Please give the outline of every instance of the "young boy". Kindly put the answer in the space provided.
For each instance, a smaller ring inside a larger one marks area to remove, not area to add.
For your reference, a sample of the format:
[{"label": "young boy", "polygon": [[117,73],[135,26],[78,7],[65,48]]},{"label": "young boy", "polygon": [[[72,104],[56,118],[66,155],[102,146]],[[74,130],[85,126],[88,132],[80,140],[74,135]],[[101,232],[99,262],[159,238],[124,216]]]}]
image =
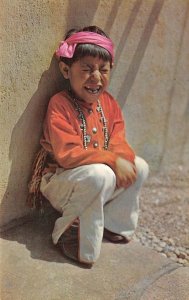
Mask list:
[{"label": "young boy", "polygon": [[90,26],[78,31],[74,30],[69,31],[56,53],[60,60],[59,66],[62,74],[69,82],[69,89],[54,95],[50,100],[44,124],[43,136],[41,140],[41,145],[48,155],[49,161],[44,171],[40,187],[41,192],[50,202],[54,208],[63,215],[56,220],[52,236],[54,244],[58,245],[65,256],[90,267],[99,257],[103,235],[110,241],[116,243],[128,243],[137,225],[138,215],[138,197],[140,188],[148,173],[148,164],[142,159],[135,156],[134,152],[125,139],[125,127],[121,111],[116,101],[106,90],[109,82],[110,74],[114,59],[113,44],[101,29],[95,26]]}]

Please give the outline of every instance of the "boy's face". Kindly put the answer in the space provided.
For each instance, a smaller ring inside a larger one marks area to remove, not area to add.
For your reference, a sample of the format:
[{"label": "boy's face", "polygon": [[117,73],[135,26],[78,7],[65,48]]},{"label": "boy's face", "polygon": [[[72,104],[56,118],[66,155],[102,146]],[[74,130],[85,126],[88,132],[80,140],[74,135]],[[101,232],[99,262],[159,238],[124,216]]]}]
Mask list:
[{"label": "boy's face", "polygon": [[110,74],[110,70],[111,70],[109,61],[105,61],[99,58],[100,57],[85,56],[72,64],[70,68],[62,62],[60,62],[60,69],[64,77],[69,80],[72,88],[78,99],[82,100],[88,103],[93,103],[97,101],[104,90],[106,89],[109,82]]}]

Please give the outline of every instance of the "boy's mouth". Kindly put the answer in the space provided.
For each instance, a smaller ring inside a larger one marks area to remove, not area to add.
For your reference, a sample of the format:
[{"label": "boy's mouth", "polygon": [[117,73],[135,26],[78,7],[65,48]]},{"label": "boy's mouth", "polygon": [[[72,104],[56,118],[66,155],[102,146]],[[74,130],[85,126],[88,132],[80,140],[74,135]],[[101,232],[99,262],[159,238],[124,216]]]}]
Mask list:
[{"label": "boy's mouth", "polygon": [[100,92],[98,91],[100,91],[102,87],[100,86],[94,88],[90,87],[88,87],[86,86],[85,88],[88,92],[92,94],[96,94]]}]

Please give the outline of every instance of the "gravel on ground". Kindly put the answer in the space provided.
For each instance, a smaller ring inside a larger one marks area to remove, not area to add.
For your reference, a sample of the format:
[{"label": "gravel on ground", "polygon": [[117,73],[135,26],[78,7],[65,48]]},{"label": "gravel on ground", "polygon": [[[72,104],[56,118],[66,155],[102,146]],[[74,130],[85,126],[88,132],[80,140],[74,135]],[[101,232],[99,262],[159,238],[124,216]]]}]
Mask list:
[{"label": "gravel on ground", "polygon": [[180,166],[176,169],[168,172],[162,172],[150,175],[142,190],[140,200],[140,209],[139,224],[134,238],[144,245],[150,247],[177,262],[185,266],[189,266],[189,171]]}]

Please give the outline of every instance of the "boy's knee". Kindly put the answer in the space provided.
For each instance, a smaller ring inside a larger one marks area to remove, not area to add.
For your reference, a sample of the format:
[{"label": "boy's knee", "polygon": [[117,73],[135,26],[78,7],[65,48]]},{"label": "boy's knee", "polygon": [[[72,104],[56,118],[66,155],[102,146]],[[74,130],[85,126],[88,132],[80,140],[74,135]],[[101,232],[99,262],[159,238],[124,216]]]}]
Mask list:
[{"label": "boy's knee", "polygon": [[101,189],[101,187],[105,185],[105,184],[110,186],[115,185],[116,179],[115,173],[113,171],[110,167],[104,164],[93,164],[89,167],[87,176],[88,186],[90,185],[93,189]]},{"label": "boy's knee", "polygon": [[146,161],[143,159],[139,157],[136,157],[135,159],[135,163],[137,171],[137,180],[141,181],[142,182],[148,177],[149,171],[149,167]]}]

